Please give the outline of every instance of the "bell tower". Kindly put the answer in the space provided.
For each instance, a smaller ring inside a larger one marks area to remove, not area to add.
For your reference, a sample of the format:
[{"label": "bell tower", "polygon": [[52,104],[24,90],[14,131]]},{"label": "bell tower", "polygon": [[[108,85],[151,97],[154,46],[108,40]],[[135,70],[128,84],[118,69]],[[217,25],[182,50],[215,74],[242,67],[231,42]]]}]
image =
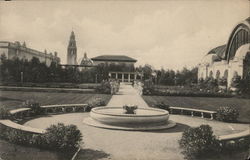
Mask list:
[{"label": "bell tower", "polygon": [[69,42],[67,52],[67,64],[70,65],[77,65],[77,48],[76,44],[75,35],[73,31],[71,33]]}]

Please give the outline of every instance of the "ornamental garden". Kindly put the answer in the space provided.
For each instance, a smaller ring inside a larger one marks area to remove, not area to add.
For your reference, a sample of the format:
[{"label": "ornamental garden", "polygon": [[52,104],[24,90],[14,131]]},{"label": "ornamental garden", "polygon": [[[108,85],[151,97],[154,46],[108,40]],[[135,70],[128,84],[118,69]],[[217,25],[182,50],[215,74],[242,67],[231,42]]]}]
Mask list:
[{"label": "ornamental garden", "polygon": [[[86,56],[79,65],[74,62],[74,58],[70,58],[70,64],[64,65],[52,62],[49,66],[34,56],[30,61],[16,57],[9,59],[4,55],[1,56],[0,115],[0,159],[36,159],[41,160],[46,159],[50,160],[108,159],[191,159],[219,159],[246,159],[250,157],[250,102],[249,49],[245,50],[249,45],[249,24],[249,19],[239,24],[230,38],[230,44],[224,46],[227,52],[225,57],[219,57],[222,46],[214,49],[206,55],[203,62],[197,67],[190,69],[184,68],[180,71],[166,70],[156,70],[150,65],[134,67],[135,59],[123,55],[109,56],[101,56],[93,58],[94,63],[85,64],[84,60],[91,62]],[[214,75],[214,67],[226,63],[223,76]],[[243,68],[234,68],[236,60],[242,63]],[[69,43],[75,43],[73,32]],[[211,71],[205,73],[204,67]],[[242,27],[248,32],[241,32]],[[238,39],[236,44],[234,38]]]}]

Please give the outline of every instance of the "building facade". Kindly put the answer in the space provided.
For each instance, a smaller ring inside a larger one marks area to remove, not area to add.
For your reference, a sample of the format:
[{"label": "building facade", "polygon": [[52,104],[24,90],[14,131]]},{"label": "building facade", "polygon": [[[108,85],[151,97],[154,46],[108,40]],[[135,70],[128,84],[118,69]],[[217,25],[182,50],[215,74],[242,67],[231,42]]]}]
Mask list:
[{"label": "building facade", "polygon": [[92,60],[94,65],[96,66],[102,64],[106,64],[111,66],[114,67],[110,69],[114,69],[109,71],[109,77],[112,79],[116,79],[122,82],[131,82],[137,79],[137,74],[134,70],[134,65],[137,61],[137,60],[127,56],[123,55],[100,55],[102,56],[98,56],[90,59]]},{"label": "building facade", "polygon": [[244,21],[236,25],[233,29],[229,37],[227,44],[217,47],[208,52],[204,57],[201,62],[198,66],[198,79],[205,79],[209,77],[216,79],[225,78],[227,81],[227,87],[230,88],[231,86],[233,77],[237,75],[244,79],[250,77],[250,17]]},{"label": "building facade", "polygon": [[5,41],[0,41],[0,55],[5,55],[7,59],[15,59],[13,58],[25,59],[29,61],[34,57],[38,58],[40,61],[40,62],[44,63],[48,66],[50,66],[51,62],[55,62],[58,64],[60,63],[60,59],[57,55],[57,52],[54,52],[54,54],[50,53],[48,54],[46,50],[43,52],[38,51],[27,47],[26,46],[25,42],[21,45],[18,41],[14,43]]},{"label": "building facade", "polygon": [[77,48],[76,44],[75,35],[73,31],[72,30],[70,37],[67,50],[67,65],[77,65]]}]

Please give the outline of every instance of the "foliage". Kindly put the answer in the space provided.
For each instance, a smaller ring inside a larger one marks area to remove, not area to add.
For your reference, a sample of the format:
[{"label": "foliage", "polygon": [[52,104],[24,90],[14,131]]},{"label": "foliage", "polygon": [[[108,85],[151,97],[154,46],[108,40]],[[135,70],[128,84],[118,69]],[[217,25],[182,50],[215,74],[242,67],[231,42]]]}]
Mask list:
[{"label": "foliage", "polygon": [[86,69],[82,69],[81,71],[75,67],[67,67],[63,68],[59,65],[54,62],[53,61],[49,67],[44,62],[40,62],[38,58],[34,57],[30,61],[22,59],[17,58],[13,59],[7,59],[5,55],[1,55],[0,74],[0,82],[21,82],[21,71],[23,74],[23,82],[42,83],[53,82],[62,83],[91,83],[100,82],[109,78],[108,75],[109,71],[133,71],[135,70],[133,65],[119,64],[121,65],[111,64],[99,64],[98,66]]},{"label": "foliage", "polygon": [[221,78],[219,78],[218,83],[218,85],[223,86],[227,86],[227,78],[223,77]]},{"label": "foliage", "polygon": [[65,125],[61,123],[56,124],[58,125],[51,125],[48,129],[47,127],[46,132],[43,136],[43,138],[46,143],[49,147],[49,148],[63,150],[73,150],[79,146],[82,139],[82,135],[75,125]]},{"label": "foliage", "polygon": [[56,124],[58,125],[52,125],[48,128],[46,130],[45,134],[36,134],[17,129],[11,128],[1,125],[0,126],[0,133],[1,131],[0,137],[5,139],[9,141],[10,142],[18,144],[35,146],[36,147],[50,149],[55,150],[70,151],[74,150],[79,146],[82,139],[82,135],[75,125],[65,125],[61,123]]},{"label": "foliage", "polygon": [[[0,74],[1,75],[0,80],[2,82],[21,82],[21,71],[23,74],[23,82],[42,83],[54,82],[59,83],[89,83],[100,82],[103,80],[109,80],[109,71],[132,72],[136,71],[136,72],[143,73],[143,80],[152,79],[156,84],[171,85],[190,85],[197,82],[197,68],[190,69],[184,68],[180,71],[168,70],[160,69],[162,70],[154,70],[152,66],[148,64],[135,68],[134,65],[128,65],[124,63],[118,64],[112,63],[110,64],[106,63],[102,63],[94,67],[80,70],[75,67],[67,67],[63,68],[59,65],[54,62],[53,61],[49,67],[44,63],[40,62],[39,59],[34,57],[30,62],[26,60],[17,58],[9,60],[3,55],[1,55]],[[157,73],[154,76],[153,73]]]},{"label": "foliage", "polygon": [[35,115],[39,115],[44,113],[44,111],[41,107],[39,103],[34,101],[35,100],[28,100],[24,103],[24,107],[31,108],[31,109]]},{"label": "foliage", "polygon": [[161,103],[157,103],[155,106],[155,107],[169,111],[171,109],[169,107],[171,106],[163,102],[159,102]]},{"label": "foliage", "polygon": [[231,86],[235,88],[239,88],[240,87],[241,77],[242,76],[240,76],[236,74],[235,74],[232,79],[232,81]]},{"label": "foliage", "polygon": [[232,107],[220,107],[217,111],[217,119],[221,121],[230,122],[236,122],[238,117],[239,117],[239,112],[236,108]]},{"label": "foliage", "polygon": [[196,128],[190,128],[184,131],[180,140],[179,139],[179,144],[183,151],[182,153],[183,153],[186,159],[198,159],[203,156],[207,157],[208,156],[219,151],[220,150],[219,143],[219,142],[213,134],[212,128],[208,125],[202,125]]},{"label": "foliage", "polygon": [[11,117],[11,115],[8,110],[4,107],[1,107],[0,110],[0,119],[7,119]]},{"label": "foliage", "polygon": [[101,106],[105,106],[106,104],[106,103],[102,98],[96,97],[97,98],[91,99],[87,102],[88,104],[87,108],[86,109],[87,112],[91,111],[92,108]]},{"label": "foliage", "polygon": [[[149,92],[154,94],[152,95],[167,96],[177,96],[194,97],[232,97],[232,95],[228,93],[209,92],[205,91],[189,90],[181,89],[183,90],[171,89],[168,89],[164,90],[154,90],[153,92]],[[144,95],[146,95],[145,93]]]},{"label": "foliage", "polygon": [[143,91],[142,91],[144,95],[150,95],[154,93],[154,88],[153,81],[150,79],[147,80],[146,79],[143,85]]},{"label": "foliage", "polygon": [[102,81],[100,85],[101,86],[99,86],[96,88],[97,92],[101,93],[110,94],[111,92],[111,86],[109,81]]}]

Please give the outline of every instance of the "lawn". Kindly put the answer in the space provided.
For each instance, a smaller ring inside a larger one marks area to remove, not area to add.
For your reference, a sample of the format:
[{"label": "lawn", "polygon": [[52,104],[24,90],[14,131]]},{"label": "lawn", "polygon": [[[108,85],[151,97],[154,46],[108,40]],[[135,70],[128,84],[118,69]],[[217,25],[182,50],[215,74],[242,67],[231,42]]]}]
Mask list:
[{"label": "lawn", "polygon": [[22,103],[26,101],[26,100],[30,100],[32,99],[38,102],[42,105],[57,104],[69,104],[86,103],[91,100],[96,98],[100,98],[104,100],[107,104],[108,103],[111,97],[111,95],[103,94],[94,94],[74,93],[59,93],[39,92],[30,92],[10,91],[0,91],[0,107],[7,107],[8,109],[12,109],[22,107]]},{"label": "lawn", "polygon": [[208,110],[215,111],[221,106],[233,106],[237,108],[239,110],[240,114],[239,121],[242,122],[250,123],[250,99],[232,98],[225,98],[205,97],[185,97],[165,96],[143,96],[143,98],[149,106],[152,106],[156,104],[156,103],[163,102],[170,105],[170,106],[183,107],[193,108],[200,109],[204,109]]},{"label": "lawn", "polygon": [[65,153],[46,150],[30,147],[28,147],[20,145],[10,143],[0,139],[0,160],[67,160],[71,158],[72,156],[72,154],[65,154]]},{"label": "lawn", "polygon": [[[71,93],[59,93],[37,92],[30,92],[10,91],[0,91],[0,107],[5,107],[9,109],[21,108],[24,101],[32,99],[38,102],[42,105],[55,104],[65,104],[82,103],[86,103],[96,98],[100,98],[106,102],[104,103],[108,103],[112,95],[102,94],[93,94]],[[65,160],[70,159],[73,155],[68,156],[68,154],[52,151],[23,146],[10,143],[0,139],[0,159],[9,160],[37,160],[35,159],[42,160]],[[106,156],[101,153],[92,151],[87,153],[94,153],[98,157]],[[87,155],[81,154],[80,158]]]}]

